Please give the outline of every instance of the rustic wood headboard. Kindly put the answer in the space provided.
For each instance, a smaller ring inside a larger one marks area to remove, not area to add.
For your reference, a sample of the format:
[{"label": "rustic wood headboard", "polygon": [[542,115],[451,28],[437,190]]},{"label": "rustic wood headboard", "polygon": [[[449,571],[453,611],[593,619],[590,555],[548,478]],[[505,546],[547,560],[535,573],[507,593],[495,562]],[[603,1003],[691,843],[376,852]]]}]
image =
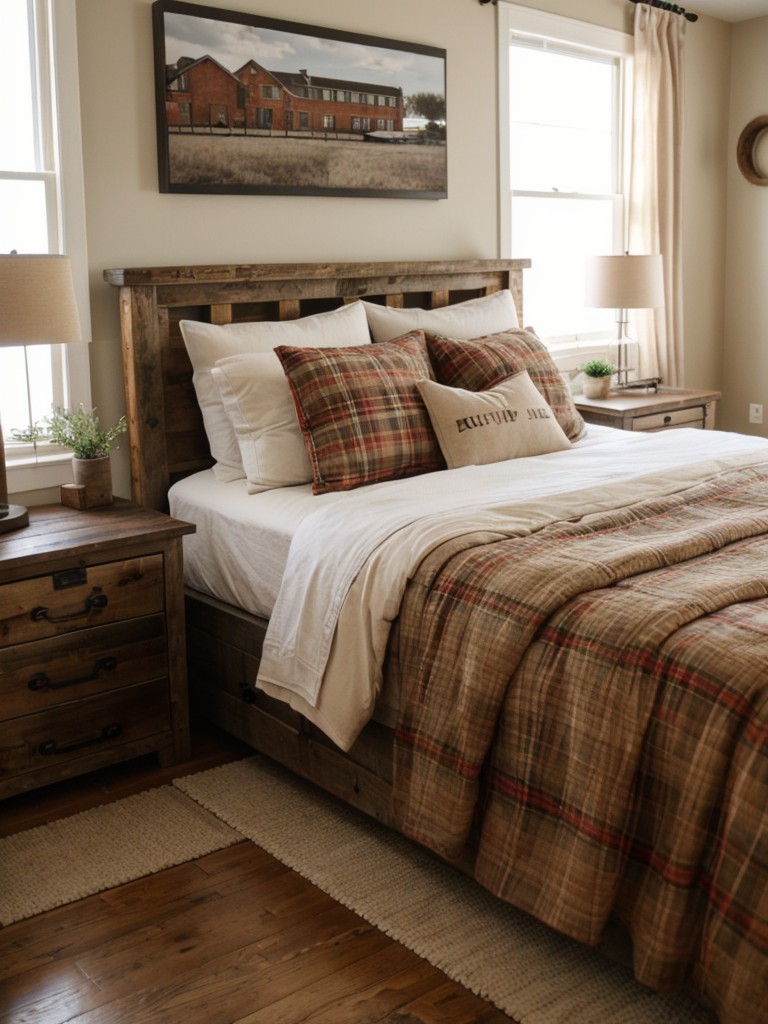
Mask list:
[{"label": "rustic wood headboard", "polygon": [[192,370],[178,326],[180,320],[189,319],[219,324],[258,320],[287,320],[335,308],[362,297],[396,307],[434,308],[510,288],[522,322],[522,270],[531,265],[529,260],[465,260],[457,261],[224,265],[117,269],[105,270],[103,279],[120,289],[120,310],[133,500],[148,507],[167,511],[167,490],[175,480],[213,464],[192,382]]}]

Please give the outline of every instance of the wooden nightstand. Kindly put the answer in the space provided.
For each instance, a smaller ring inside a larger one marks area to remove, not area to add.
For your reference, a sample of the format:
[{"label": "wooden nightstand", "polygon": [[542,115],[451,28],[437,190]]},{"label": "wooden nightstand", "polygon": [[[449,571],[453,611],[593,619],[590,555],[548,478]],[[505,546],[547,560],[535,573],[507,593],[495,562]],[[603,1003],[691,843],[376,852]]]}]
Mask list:
[{"label": "wooden nightstand", "polygon": [[0,536],[0,798],[155,751],[164,766],[190,757],[182,571],[182,535],[193,532],[194,526],[118,499],[114,505],[84,512],[57,505],[30,509],[30,526]]},{"label": "wooden nightstand", "polygon": [[600,424],[626,430],[645,431],[657,431],[674,428],[686,427],[714,429],[716,403],[720,397],[720,392],[672,388],[661,388],[656,392],[641,392],[629,390],[611,392],[607,399],[588,399],[581,395],[574,396],[576,407],[588,423]]}]

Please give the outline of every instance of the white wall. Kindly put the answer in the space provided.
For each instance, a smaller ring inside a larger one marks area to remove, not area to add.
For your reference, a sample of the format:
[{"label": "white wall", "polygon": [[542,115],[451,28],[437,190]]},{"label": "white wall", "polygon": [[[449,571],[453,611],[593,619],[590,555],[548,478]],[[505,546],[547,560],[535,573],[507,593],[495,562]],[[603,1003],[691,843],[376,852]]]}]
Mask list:
[{"label": "white wall", "polygon": [[[768,17],[734,25],[730,111],[726,256],[726,316],[723,332],[723,418],[731,429],[768,436],[768,187],[751,184],[740,174],[735,159],[737,141],[742,130],[753,118],[768,114],[768,21]],[[748,424],[749,403],[764,404],[764,423],[760,426]],[[764,144],[759,152],[764,164],[768,163],[768,153]],[[768,166],[761,166],[761,172],[768,177]]]},{"label": "white wall", "polygon": [[[93,333],[91,360],[94,401],[104,422],[112,421],[123,409],[117,292],[102,281],[103,268],[198,263],[494,257],[497,253],[495,9],[472,0],[390,0],[385,4],[342,0],[207,0],[209,5],[443,47],[447,50],[448,148],[448,199],[444,201],[296,197],[161,195],[157,187],[151,12],[151,0],[77,0],[78,32]],[[730,26],[704,17],[688,28],[687,91],[689,116],[685,219],[689,384],[718,387],[724,314],[724,270]],[[635,7],[623,0],[530,0],[525,5],[629,31]],[[127,454],[124,450],[114,454],[115,493],[129,495]]]}]

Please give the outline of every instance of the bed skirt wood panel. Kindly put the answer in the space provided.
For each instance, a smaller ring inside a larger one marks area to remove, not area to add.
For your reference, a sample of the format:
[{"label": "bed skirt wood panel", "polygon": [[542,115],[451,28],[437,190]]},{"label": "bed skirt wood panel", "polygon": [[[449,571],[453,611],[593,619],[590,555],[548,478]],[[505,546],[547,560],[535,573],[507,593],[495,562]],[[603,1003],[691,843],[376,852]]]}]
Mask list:
[{"label": "bed skirt wood panel", "polygon": [[188,591],[186,599],[188,654],[191,710],[308,780],[360,810],[389,825],[394,824],[390,810],[393,731],[376,722],[369,723],[349,753],[342,752],[319,730],[291,708],[254,688],[265,625],[264,621],[201,594]]}]

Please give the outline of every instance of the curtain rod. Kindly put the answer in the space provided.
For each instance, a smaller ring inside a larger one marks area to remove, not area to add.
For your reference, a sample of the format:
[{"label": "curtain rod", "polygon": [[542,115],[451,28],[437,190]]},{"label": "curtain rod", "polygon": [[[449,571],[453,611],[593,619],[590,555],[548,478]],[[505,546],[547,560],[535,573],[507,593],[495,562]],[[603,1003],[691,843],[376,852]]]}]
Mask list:
[{"label": "curtain rod", "polygon": [[690,22],[696,22],[698,19],[698,15],[688,12],[682,7],[676,4],[667,2],[664,0],[629,0],[633,3],[647,3],[649,6],[669,11],[680,15]]},{"label": "curtain rod", "polygon": [[[696,22],[698,19],[698,15],[688,12],[683,8],[676,4],[670,3],[665,0],[629,0],[633,3],[647,3],[649,6],[673,12],[683,16],[690,22]],[[487,5],[488,3],[497,4],[497,0],[479,0],[480,5]]]}]

